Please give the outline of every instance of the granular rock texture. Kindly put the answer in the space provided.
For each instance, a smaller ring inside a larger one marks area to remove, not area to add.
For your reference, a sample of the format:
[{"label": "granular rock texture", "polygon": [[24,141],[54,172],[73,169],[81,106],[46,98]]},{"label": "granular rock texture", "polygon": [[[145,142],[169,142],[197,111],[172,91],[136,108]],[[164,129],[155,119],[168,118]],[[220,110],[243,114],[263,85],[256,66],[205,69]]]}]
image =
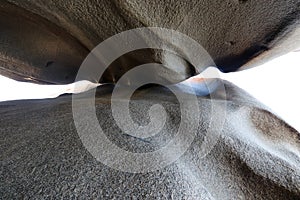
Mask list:
[{"label": "granular rock texture", "polygon": [[[211,152],[204,158],[199,157],[200,148],[209,124],[210,114],[215,115],[220,113],[210,113],[211,101],[223,101],[221,96],[214,99],[207,97],[198,97],[200,112],[199,127],[194,141],[185,154],[172,164],[162,169],[142,174],[138,173],[134,174],[118,171],[110,168],[97,161],[84,147],[76,131],[72,115],[71,96],[65,95],[53,100],[38,100],[3,102],[0,105],[0,198],[5,199],[22,198],[26,199],[33,198],[39,199],[50,198],[76,198],[85,199],[89,198],[110,199],[253,199],[300,199],[300,137],[299,133],[250,96],[232,84],[226,82],[227,100],[227,107],[221,108],[227,110],[227,117],[218,142]],[[180,119],[180,111],[177,99],[167,90],[159,87],[144,89],[136,92],[130,103],[132,118],[138,123],[147,123],[149,107],[153,104],[162,103],[168,115],[167,123],[161,132],[153,137],[145,139],[139,139],[123,133],[115,123],[112,117],[110,107],[110,100],[111,88],[107,86],[99,89],[96,98],[96,109],[99,122],[109,139],[121,148],[134,152],[149,152],[162,147],[173,137],[172,133],[177,130]],[[82,93],[82,104],[86,100]]]},{"label": "granular rock texture", "polygon": [[[235,86],[226,82],[226,100],[219,90],[215,91],[213,99],[209,97],[197,97],[199,105],[199,127],[195,133],[196,137],[186,152],[175,162],[161,169],[147,173],[129,173],[115,170],[97,161],[84,146],[76,130],[72,113],[72,96],[65,95],[56,99],[1,102],[0,110],[0,199],[44,199],[48,198],[85,199],[258,199],[300,199],[300,137],[299,133],[246,93]],[[102,41],[120,32],[140,27],[160,27],[176,30],[194,39],[206,49],[220,70],[230,72],[255,66],[284,53],[295,49],[299,43],[300,0],[214,0],[163,0],[144,1],[130,0],[45,1],[37,0],[6,0],[0,2],[0,74],[23,81],[54,83],[70,83],[74,81],[80,65],[89,52]],[[162,104],[167,112],[167,122],[164,127],[157,135],[144,139],[131,136],[118,127],[112,116],[110,96],[112,90],[111,86],[103,86],[97,90],[95,105],[97,117],[108,139],[124,150],[137,153],[151,152],[163,147],[173,138],[181,119],[179,102],[167,89],[159,87],[144,87],[136,92],[130,102],[131,117],[141,125],[149,123],[148,109],[154,104]],[[170,81],[176,73],[176,80],[181,81],[196,74],[195,67],[190,62],[177,55],[161,49],[141,49],[123,55],[115,60],[109,67],[99,81],[114,83],[129,70],[138,65],[155,62],[164,64],[164,71],[169,71],[161,77]],[[211,116],[219,117],[223,111],[227,113],[224,126],[218,132],[220,136],[216,144],[206,157],[200,157],[201,146],[208,132]],[[212,102],[227,103],[226,107],[219,106],[217,112],[211,113]],[[88,100],[84,93],[78,101],[83,104]],[[202,64],[204,68],[212,64]]]}]

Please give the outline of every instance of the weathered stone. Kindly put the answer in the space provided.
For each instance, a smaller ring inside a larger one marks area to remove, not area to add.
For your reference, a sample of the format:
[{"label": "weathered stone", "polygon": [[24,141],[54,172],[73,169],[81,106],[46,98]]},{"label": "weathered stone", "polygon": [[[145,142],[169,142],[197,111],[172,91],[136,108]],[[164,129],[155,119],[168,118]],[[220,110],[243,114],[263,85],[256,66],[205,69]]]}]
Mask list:
[{"label": "weathered stone", "polygon": [[[10,42],[2,41],[0,47],[1,73],[19,79],[30,78],[34,80],[58,83],[72,82],[83,59],[89,51],[104,40],[118,33],[132,28],[148,26],[162,27],[177,30],[191,37],[201,44],[210,54],[219,68],[223,71],[228,72],[237,70],[257,56],[270,52],[271,55],[260,57],[246,67],[248,68],[289,51],[299,44],[299,34],[293,35],[293,31],[297,29],[300,15],[300,2],[296,0],[277,1],[279,0],[262,1],[250,0],[245,1],[229,0],[209,1],[211,0],[175,1],[170,0],[162,1],[158,0],[141,2],[142,1],[130,0],[68,1],[61,0],[55,1],[46,1],[26,0],[22,1],[6,0],[11,3],[0,2],[2,34],[0,38],[5,38]],[[138,64],[156,61],[168,64],[163,52],[154,50],[145,50],[126,55],[116,61],[102,78],[103,82],[114,82],[126,71]],[[178,72],[179,78],[183,80],[193,75],[195,70],[188,62],[183,60],[177,64],[171,63],[171,70]],[[286,39],[290,42],[282,44]]]},{"label": "weathered stone", "polygon": [[[71,96],[63,96],[53,100],[37,100],[4,102],[0,103],[1,110],[0,133],[0,195],[3,199],[20,198],[63,198],[140,199],[148,198],[153,199],[161,198],[171,199],[300,199],[300,161],[299,157],[300,147],[300,140],[299,133],[282,121],[254,99],[233,85],[226,83],[227,97],[227,109],[227,117],[218,142],[212,151],[203,159],[199,158],[200,147],[207,132],[211,104],[211,100],[221,102],[223,97],[212,99],[205,97],[198,97],[200,108],[200,127],[196,134],[196,138],[188,150],[179,160],[163,169],[143,174],[134,174],[122,172],[112,169],[95,160],[84,147],[76,131],[72,117]],[[111,90],[110,85],[99,89],[96,98],[96,107],[98,119],[108,138],[121,148],[134,152],[149,152],[161,147],[173,137],[171,133],[177,130],[180,119],[180,111],[177,99],[163,88],[153,88],[137,91],[131,101],[132,115],[135,121],[142,124],[147,122],[147,114],[150,106],[159,102],[164,106],[168,114],[167,124],[157,136],[146,139],[138,139],[123,133],[117,126],[112,118],[110,106],[110,98]],[[86,100],[82,93],[82,104]],[[215,116],[220,113],[210,113]]]}]

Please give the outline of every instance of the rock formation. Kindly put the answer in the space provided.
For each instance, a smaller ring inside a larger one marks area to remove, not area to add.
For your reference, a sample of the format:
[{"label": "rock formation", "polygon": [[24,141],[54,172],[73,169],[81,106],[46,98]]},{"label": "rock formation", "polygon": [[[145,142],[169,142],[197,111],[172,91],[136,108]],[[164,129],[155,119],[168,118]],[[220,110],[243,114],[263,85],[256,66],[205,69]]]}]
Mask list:
[{"label": "rock formation", "polygon": [[[65,95],[49,100],[32,100],[4,102],[0,103],[0,198],[6,199],[23,198],[33,198],[134,199],[300,199],[300,134],[283,121],[270,110],[245,92],[228,82],[224,82],[225,91],[217,89],[209,95],[196,97],[199,107],[198,127],[193,142],[187,150],[179,159],[163,168],[146,173],[134,173],[119,171],[97,161],[86,146],[77,132],[72,111],[72,96]],[[72,83],[83,60],[94,47],[106,39],[120,32],[134,28],[147,26],[168,28],[184,33],[202,45],[209,53],[220,70],[227,72],[246,69],[257,65],[298,47],[299,36],[300,0],[277,1],[233,0],[209,0],[175,1],[169,0],[159,1],[113,0],[63,1],[7,0],[0,3],[0,73],[18,80],[42,83]],[[165,127],[156,135],[148,138],[134,137],[121,130],[114,120],[111,108],[111,96],[114,85],[106,85],[97,89],[95,100],[96,115],[108,139],[120,148],[129,152],[139,153],[152,152],[163,147],[174,137],[174,132],[178,131],[181,118],[179,101],[168,89],[158,86],[144,87],[136,91],[130,101],[130,114],[135,122],[143,125],[149,122],[148,110],[152,105],[159,104],[163,105],[167,114]],[[190,62],[174,54],[158,49],[144,49],[126,54],[113,62],[98,82],[115,83],[128,71],[138,65],[151,62],[163,63],[169,72],[163,77],[167,80],[172,79],[171,72],[176,72],[178,81],[184,80],[198,73]],[[204,157],[200,156],[201,146],[208,133],[211,119],[218,119],[225,110],[226,115],[222,129],[215,130],[219,137],[213,149]],[[78,104],[84,104],[89,101],[89,92],[76,95]],[[211,112],[212,103],[227,105],[218,107],[217,112]],[[192,94],[181,90],[187,101]],[[122,162],[133,161],[124,157]],[[113,160],[115,155],[106,159]],[[121,96],[117,101],[124,101]]]}]

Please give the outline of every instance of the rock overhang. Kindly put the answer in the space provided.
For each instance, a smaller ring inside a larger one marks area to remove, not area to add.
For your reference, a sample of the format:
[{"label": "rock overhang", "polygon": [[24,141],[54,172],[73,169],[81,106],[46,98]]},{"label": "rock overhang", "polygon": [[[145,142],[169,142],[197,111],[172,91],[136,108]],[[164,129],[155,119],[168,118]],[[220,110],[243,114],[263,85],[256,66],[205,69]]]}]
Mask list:
[{"label": "rock overhang", "polygon": [[[224,72],[230,72],[255,66],[272,58],[278,56],[295,48],[299,45],[298,35],[292,34],[299,29],[300,9],[300,1],[291,0],[283,1],[256,1],[252,0],[242,1],[229,0],[225,1],[211,1],[207,0],[197,1],[159,1],[139,2],[135,0],[94,2],[94,1],[77,2],[69,1],[50,1],[42,3],[30,0],[26,1],[8,0],[0,4],[1,14],[0,20],[2,28],[1,36],[2,40],[0,48],[1,73],[12,78],[24,81],[30,81],[52,83],[70,83],[74,81],[79,67],[86,56],[93,48],[106,39],[120,32],[139,27],[162,27],[178,31],[194,39],[206,49],[213,59],[220,70]],[[166,63],[172,65],[168,69],[179,74],[179,79],[184,80],[196,74],[194,68],[188,61],[174,55],[166,56],[167,52],[155,49],[145,49],[126,54],[115,61],[104,74],[100,82],[115,82],[126,72],[137,65],[151,62]],[[170,63],[170,57],[179,61]]]}]

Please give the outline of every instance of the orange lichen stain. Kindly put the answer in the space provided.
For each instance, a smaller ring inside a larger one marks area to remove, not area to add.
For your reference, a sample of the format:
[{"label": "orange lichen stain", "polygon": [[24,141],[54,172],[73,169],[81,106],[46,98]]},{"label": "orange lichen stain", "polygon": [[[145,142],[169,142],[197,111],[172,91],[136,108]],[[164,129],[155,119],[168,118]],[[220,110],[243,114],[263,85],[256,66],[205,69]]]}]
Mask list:
[{"label": "orange lichen stain", "polygon": [[205,81],[205,79],[201,77],[193,77],[187,80],[187,81],[191,83],[200,83]]}]

